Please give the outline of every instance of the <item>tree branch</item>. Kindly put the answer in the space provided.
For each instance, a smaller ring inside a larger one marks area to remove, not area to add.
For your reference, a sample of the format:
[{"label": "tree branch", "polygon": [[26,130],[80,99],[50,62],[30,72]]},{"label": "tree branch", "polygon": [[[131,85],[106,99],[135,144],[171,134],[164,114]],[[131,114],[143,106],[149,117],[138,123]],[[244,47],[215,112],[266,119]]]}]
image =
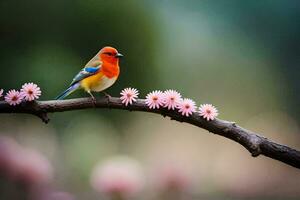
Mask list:
[{"label": "tree branch", "polygon": [[165,109],[150,109],[146,106],[145,101],[141,99],[129,106],[124,106],[119,98],[111,97],[110,99],[102,98],[94,102],[89,98],[83,98],[64,100],[58,100],[30,102],[23,103],[17,106],[9,106],[5,101],[0,101],[0,113],[25,113],[37,116],[43,120],[43,122],[48,123],[49,119],[46,113],[62,112],[71,110],[75,110],[93,108],[106,108],[127,110],[134,111],[141,111],[155,113],[170,117],[173,120],[189,123],[221,136],[225,137],[238,143],[245,147],[251,154],[254,157],[262,155],[275,159],[300,169],[300,152],[287,146],[282,145],[274,142],[251,131],[245,129],[237,125],[233,122],[217,119],[208,122],[197,114],[194,114],[189,117],[185,117],[176,111],[173,111]]}]

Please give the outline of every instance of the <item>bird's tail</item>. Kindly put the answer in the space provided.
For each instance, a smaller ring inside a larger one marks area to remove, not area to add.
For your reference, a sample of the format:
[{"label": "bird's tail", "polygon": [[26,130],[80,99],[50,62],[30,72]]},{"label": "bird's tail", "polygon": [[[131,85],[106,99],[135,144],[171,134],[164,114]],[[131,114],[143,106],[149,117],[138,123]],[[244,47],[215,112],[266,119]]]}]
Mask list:
[{"label": "bird's tail", "polygon": [[54,99],[58,100],[62,100],[63,99],[70,94],[79,88],[80,84],[78,83],[76,83],[72,85],[58,96]]}]

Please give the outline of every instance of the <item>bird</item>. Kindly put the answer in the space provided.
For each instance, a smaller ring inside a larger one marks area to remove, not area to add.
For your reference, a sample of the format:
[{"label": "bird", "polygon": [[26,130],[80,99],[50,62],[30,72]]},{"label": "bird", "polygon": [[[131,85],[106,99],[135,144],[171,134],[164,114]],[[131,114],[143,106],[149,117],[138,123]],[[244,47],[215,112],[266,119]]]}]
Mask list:
[{"label": "bird", "polygon": [[58,96],[57,95],[56,100],[61,100],[63,99],[78,89],[82,89],[86,91],[91,97],[95,103],[96,100],[92,92],[104,92],[105,96],[109,98],[110,96],[103,91],[108,88],[114,84],[118,78],[120,72],[119,63],[119,59],[124,56],[114,48],[109,46],[106,46],[99,51],[79,72],[73,79],[71,83],[67,89]]}]

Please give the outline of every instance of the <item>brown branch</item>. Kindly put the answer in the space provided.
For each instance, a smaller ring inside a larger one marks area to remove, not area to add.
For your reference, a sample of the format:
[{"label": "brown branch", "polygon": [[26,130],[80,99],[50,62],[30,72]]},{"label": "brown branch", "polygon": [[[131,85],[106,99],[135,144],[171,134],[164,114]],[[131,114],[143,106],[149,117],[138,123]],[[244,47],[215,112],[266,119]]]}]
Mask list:
[{"label": "brown branch", "polygon": [[61,112],[73,110],[92,108],[105,108],[120,109],[134,111],[141,111],[155,113],[170,117],[173,120],[189,123],[204,129],[232,140],[242,145],[250,152],[253,157],[260,155],[264,155],[300,169],[300,152],[287,146],[282,145],[274,142],[253,132],[252,132],[241,127],[232,122],[216,119],[212,121],[206,121],[196,113],[189,117],[185,117],[176,111],[172,111],[165,109],[158,109],[152,110],[147,107],[144,100],[138,98],[138,101],[127,107],[122,104],[119,98],[110,97],[110,99],[104,98],[98,99],[95,103],[89,98],[82,98],[66,100],[58,100],[29,102],[16,106],[9,106],[6,102],[0,101],[0,113],[24,113],[36,115],[46,123],[48,123],[49,119],[47,113]]}]

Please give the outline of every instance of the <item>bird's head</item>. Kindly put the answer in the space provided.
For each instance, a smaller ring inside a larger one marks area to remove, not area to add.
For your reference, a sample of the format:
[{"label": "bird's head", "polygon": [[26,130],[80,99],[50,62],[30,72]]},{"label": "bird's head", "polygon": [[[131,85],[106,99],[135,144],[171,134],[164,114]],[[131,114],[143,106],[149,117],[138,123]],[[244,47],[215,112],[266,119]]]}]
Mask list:
[{"label": "bird's head", "polygon": [[108,62],[114,64],[118,64],[119,58],[123,57],[123,55],[118,52],[115,48],[111,47],[105,47],[101,49],[99,53],[100,59],[104,62]]}]

